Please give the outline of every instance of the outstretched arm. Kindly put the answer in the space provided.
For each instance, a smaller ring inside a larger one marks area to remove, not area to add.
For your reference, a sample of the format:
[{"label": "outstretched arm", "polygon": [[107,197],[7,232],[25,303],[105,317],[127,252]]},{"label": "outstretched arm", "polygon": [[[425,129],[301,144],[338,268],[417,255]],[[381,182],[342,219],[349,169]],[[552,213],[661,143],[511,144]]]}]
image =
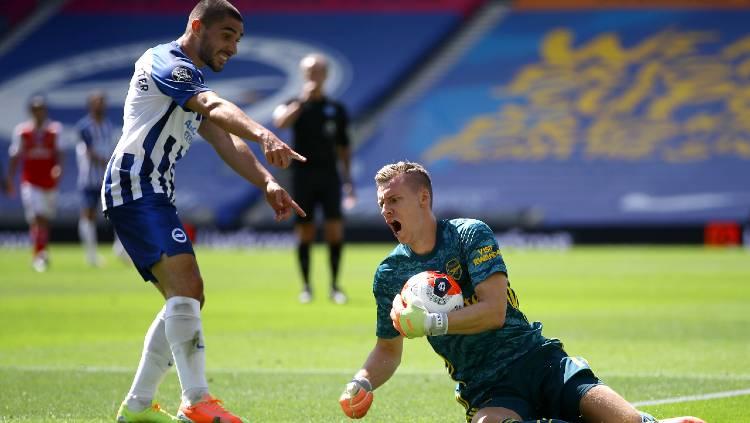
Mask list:
[{"label": "outstretched arm", "polygon": [[280,128],[287,128],[294,124],[300,113],[302,106],[302,102],[299,100],[295,100],[288,104],[281,104],[274,109],[273,116],[274,125]]},{"label": "outstretched arm", "polygon": [[372,385],[373,390],[382,385],[391,378],[400,364],[403,347],[403,337],[398,336],[391,339],[378,338],[375,346],[364,363],[362,368],[355,374],[355,378],[361,377],[366,378]]},{"label": "outstretched arm", "polygon": [[276,220],[282,220],[288,218],[293,211],[304,217],[305,213],[258,160],[249,147],[243,140],[229,133],[210,121],[206,120],[201,123],[198,133],[212,145],[222,159],[226,163],[238,174],[261,189],[266,196],[266,200],[276,213]]},{"label": "outstretched arm", "polygon": [[399,336],[391,339],[378,338],[375,346],[369,355],[361,369],[355,374],[353,379],[346,386],[344,391],[339,398],[339,403],[344,413],[350,418],[361,418],[365,416],[374,398],[372,391],[383,384],[392,377],[400,363],[403,347],[403,338]]},{"label": "outstretched arm", "polygon": [[303,104],[308,101],[312,97],[317,97],[322,96],[322,85],[318,82],[309,80],[304,83],[302,92],[299,98],[296,99],[287,104],[282,104],[276,107],[273,113],[274,124],[280,128],[286,128],[292,126],[296,121],[301,111]]},{"label": "outstretched arm", "polygon": [[204,91],[194,96],[187,101],[186,106],[191,110],[200,114],[225,131],[244,139],[248,139],[259,143],[268,162],[273,165],[282,168],[287,168],[292,160],[306,161],[306,159],[292,149],[269,130],[246,115],[241,109],[231,102],[220,97],[212,91]]}]

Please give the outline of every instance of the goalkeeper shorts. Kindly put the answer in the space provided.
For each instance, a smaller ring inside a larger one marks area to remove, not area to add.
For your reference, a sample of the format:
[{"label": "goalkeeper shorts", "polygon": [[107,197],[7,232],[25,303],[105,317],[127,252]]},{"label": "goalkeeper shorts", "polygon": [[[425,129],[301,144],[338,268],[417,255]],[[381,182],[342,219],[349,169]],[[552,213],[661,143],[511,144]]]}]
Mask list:
[{"label": "goalkeeper shorts", "polygon": [[521,416],[523,420],[534,420],[544,418],[554,418],[572,422],[581,422],[579,406],[581,398],[592,388],[603,383],[595,376],[584,358],[568,356],[559,344],[552,343],[544,345],[520,358],[511,365],[505,376],[494,382],[461,387],[461,395],[458,400],[467,407],[466,417],[468,422],[478,410],[488,407],[503,407],[514,411]]}]

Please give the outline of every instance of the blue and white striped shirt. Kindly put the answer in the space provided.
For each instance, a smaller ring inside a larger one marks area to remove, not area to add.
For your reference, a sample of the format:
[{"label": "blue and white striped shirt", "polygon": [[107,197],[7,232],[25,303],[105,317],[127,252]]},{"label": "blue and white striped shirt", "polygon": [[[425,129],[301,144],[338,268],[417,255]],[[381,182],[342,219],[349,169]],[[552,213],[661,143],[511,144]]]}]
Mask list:
[{"label": "blue and white striped shirt", "polygon": [[78,177],[77,181],[79,189],[101,189],[104,173],[106,169],[105,165],[94,161],[90,158],[88,152],[92,151],[97,157],[104,158],[111,156],[116,144],[117,140],[115,136],[113,124],[106,118],[100,122],[93,119],[89,114],[80,120],[76,125],[77,142],[76,149],[76,153],[78,172]]},{"label": "blue and white striped shirt", "polygon": [[196,135],[202,116],[185,108],[185,103],[198,93],[211,90],[205,85],[203,74],[183,52],[177,41],[150,48],[137,60],[125,102],[123,133],[107,167],[102,192],[102,202],[104,211],[148,195],[165,194],[174,205],[174,165],[187,151]]}]

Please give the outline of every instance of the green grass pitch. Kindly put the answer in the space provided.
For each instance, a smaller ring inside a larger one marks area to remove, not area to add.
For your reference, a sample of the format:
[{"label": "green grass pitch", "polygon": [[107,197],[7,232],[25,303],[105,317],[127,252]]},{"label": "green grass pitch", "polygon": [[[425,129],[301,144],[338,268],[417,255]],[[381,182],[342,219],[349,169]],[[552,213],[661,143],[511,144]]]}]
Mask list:
[{"label": "green grass pitch", "polygon": [[[647,411],[660,417],[693,414],[713,423],[750,421],[750,252],[738,249],[708,249],[700,247],[590,247],[563,251],[504,250],[513,286],[529,319],[543,321],[545,336],[561,338],[570,354],[586,357],[597,374],[630,401]],[[224,250],[196,247],[206,287],[207,303],[203,313],[210,387],[228,408],[256,422],[346,422],[336,398],[374,344],[374,301],[371,294],[372,271],[393,245],[350,245],[345,249],[341,280],[351,302],[338,307],[327,300],[327,251],[320,246],[313,250],[314,302],[305,306],[297,303],[299,284],[294,253],[290,250]],[[110,421],[127,390],[140,355],[144,333],[162,303],[155,289],[141,281],[135,270],[106,255],[107,265],[96,270],[85,267],[82,251],[76,246],[52,245],[50,272],[38,275],[31,270],[28,250],[0,249],[0,422],[65,421],[73,422]],[[425,340],[407,340],[401,366],[392,380],[375,392],[375,401],[365,422],[463,422],[463,409],[453,400],[453,384]],[[179,386],[175,372],[169,373],[157,397],[171,413],[179,404]]]}]

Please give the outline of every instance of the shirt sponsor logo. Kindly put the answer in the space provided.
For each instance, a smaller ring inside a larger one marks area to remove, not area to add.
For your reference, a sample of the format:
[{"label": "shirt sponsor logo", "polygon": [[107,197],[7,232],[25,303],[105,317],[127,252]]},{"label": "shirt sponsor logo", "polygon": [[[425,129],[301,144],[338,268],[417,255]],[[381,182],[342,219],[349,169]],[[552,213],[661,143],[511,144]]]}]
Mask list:
[{"label": "shirt sponsor logo", "polygon": [[189,120],[185,122],[185,126],[186,130],[184,132],[184,140],[189,144],[191,144],[195,135],[197,131],[197,129],[193,124],[193,120]]},{"label": "shirt sponsor logo", "polygon": [[477,249],[476,252],[478,256],[473,259],[473,264],[476,266],[493,259],[501,256],[501,253],[498,247],[496,250],[495,247],[492,245]]}]

